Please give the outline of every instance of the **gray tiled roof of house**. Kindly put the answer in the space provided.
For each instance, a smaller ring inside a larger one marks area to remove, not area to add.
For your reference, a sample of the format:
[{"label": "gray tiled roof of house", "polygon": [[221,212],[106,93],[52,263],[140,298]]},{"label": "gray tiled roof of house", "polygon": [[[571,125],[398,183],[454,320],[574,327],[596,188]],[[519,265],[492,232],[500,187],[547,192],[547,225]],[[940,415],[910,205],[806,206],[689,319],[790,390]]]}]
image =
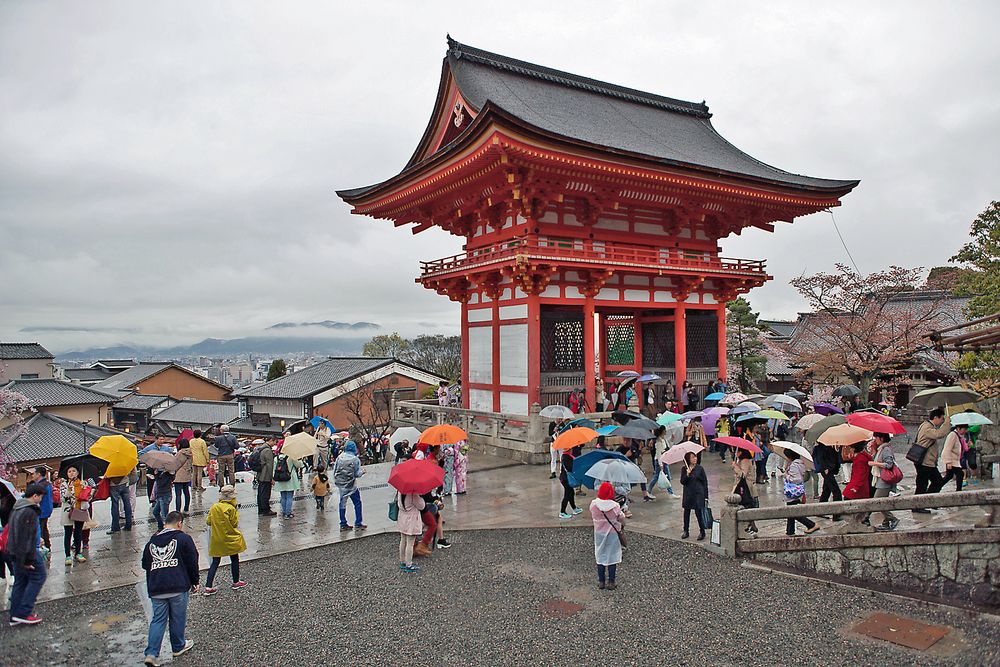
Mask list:
[{"label": "gray tiled roof of house", "polygon": [[173,365],[167,361],[162,363],[146,363],[140,364],[116,374],[101,382],[94,385],[95,389],[107,391],[121,391],[127,389]]},{"label": "gray tiled roof of house", "polygon": [[[118,431],[91,425],[84,426],[81,422],[45,413],[37,413],[25,422],[27,428],[23,435],[7,446],[7,453],[14,463],[79,455],[85,453],[98,438],[105,435],[119,434]],[[5,430],[5,435],[17,427],[12,426]]]},{"label": "gray tiled roof of house", "polygon": [[164,402],[171,400],[169,396],[157,395],[129,394],[113,406],[118,409],[139,410],[148,410]]},{"label": "gray tiled roof of house", "polygon": [[55,379],[21,379],[12,381],[6,384],[6,388],[22,394],[29,400],[34,407],[45,407],[79,405],[112,404],[118,400],[117,396],[61,380]]},{"label": "gray tiled roof of house", "polygon": [[112,373],[102,368],[67,368],[62,370],[67,378],[83,382],[96,381],[102,381],[111,377]]},{"label": "gray tiled roof of house", "polygon": [[291,418],[271,417],[269,425],[253,424],[252,419],[248,416],[236,420],[229,423],[230,431],[239,435],[254,435],[263,436],[272,435],[279,436],[284,432],[280,422],[284,419],[286,427],[296,420]]},{"label": "gray tiled roof of house", "polygon": [[308,397],[396,361],[390,358],[341,357],[330,359],[258,386],[233,392],[235,396],[286,399],[300,399]]},{"label": "gray tiled roof of house", "polygon": [[239,404],[234,401],[229,402],[186,400],[182,400],[156,414],[154,420],[189,424],[215,424],[220,423],[227,424],[239,417]]},{"label": "gray tiled roof of house", "polygon": [[54,359],[53,355],[38,343],[0,343],[0,359]]}]

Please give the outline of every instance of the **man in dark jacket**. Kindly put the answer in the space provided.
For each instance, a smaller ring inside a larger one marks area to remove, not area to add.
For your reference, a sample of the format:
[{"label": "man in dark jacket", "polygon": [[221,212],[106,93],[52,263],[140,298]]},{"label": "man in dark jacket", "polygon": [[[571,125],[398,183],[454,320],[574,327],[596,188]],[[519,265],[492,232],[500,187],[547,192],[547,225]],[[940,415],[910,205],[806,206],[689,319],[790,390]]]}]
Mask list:
[{"label": "man in dark jacket", "polygon": [[146,573],[147,590],[152,603],[153,612],[148,634],[148,642],[145,652],[145,665],[157,665],[161,643],[167,626],[174,658],[190,650],[195,643],[185,638],[186,617],[189,595],[197,592],[199,579],[198,552],[192,538],[183,532],[183,514],[173,510],[166,517],[164,528],[152,536],[143,551],[141,564]]},{"label": "man in dark jacket", "polygon": [[270,500],[273,483],[274,458],[273,447],[275,441],[274,437],[269,437],[255,448],[254,453],[258,455],[262,467],[256,472],[258,515],[263,516],[277,516],[276,512],[272,511],[270,507]]},{"label": "man in dark jacket", "polygon": [[[836,477],[840,470],[840,452],[835,448],[817,442],[813,449],[814,466],[821,476],[823,480],[822,490],[819,502],[828,502],[831,498],[835,501],[842,501],[842,493]],[[836,521],[840,519],[840,515],[836,515],[832,518]]]},{"label": "man in dark jacket", "polygon": [[230,433],[227,425],[220,426],[220,435],[216,436],[213,441],[213,445],[217,451],[216,457],[218,464],[217,479],[220,489],[226,485],[236,485],[234,455],[238,445],[236,437]]},{"label": "man in dark jacket", "polygon": [[10,621],[11,626],[22,624],[32,625],[42,622],[33,612],[36,598],[47,577],[44,560],[38,550],[39,533],[40,505],[46,493],[45,487],[39,484],[32,483],[27,486],[24,497],[16,501],[10,517],[5,555],[12,563],[15,579],[11,594]]}]

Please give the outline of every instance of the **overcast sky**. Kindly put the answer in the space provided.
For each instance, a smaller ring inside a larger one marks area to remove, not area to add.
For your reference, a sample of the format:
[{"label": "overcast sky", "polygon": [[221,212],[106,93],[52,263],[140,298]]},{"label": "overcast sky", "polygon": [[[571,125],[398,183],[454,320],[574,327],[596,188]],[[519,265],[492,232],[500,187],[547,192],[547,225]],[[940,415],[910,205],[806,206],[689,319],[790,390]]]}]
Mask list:
[{"label": "overcast sky", "polygon": [[[969,223],[1000,191],[1000,2],[537,3],[537,9],[471,3],[199,2],[7,2],[0,3],[0,340],[38,340],[55,351],[124,342],[179,345],[210,337],[249,336],[278,321],[370,321],[405,334],[456,332],[459,312],[453,303],[414,283],[419,261],[459,252],[460,240],[433,230],[414,236],[390,223],[352,216],[333,190],[378,182],[398,172],[413,150],[431,113],[448,31],[461,42],[544,65],[669,96],[709,103],[716,128],[739,148],[782,169],[820,177],[861,179],[861,184],[834,213],[853,256],[864,273],[891,263],[928,267],[944,263],[966,239]],[[764,258],[775,280],[749,294],[752,304],[767,317],[792,317],[805,306],[787,281],[804,272],[827,270],[848,259],[826,212],[722,241],[725,256]]]}]

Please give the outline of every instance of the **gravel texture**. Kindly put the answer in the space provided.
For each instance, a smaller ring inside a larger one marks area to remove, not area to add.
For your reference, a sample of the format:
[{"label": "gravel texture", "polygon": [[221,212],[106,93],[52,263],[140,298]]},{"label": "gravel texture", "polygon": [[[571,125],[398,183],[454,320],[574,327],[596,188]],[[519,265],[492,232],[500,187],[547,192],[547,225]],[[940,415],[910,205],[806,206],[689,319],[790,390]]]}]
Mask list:
[{"label": "gravel texture", "polygon": [[[230,591],[228,566],[220,567],[218,596],[193,598],[189,610],[188,637],[197,641],[194,651],[173,661],[175,665],[410,665],[454,667],[460,665],[799,665],[917,664],[1000,665],[1000,622],[995,617],[929,606],[860,589],[850,589],[743,567],[739,563],[684,544],[633,533],[615,592],[597,590],[590,529],[565,528],[453,532],[454,549],[436,552],[418,575],[403,574],[397,568],[398,536],[389,534],[252,561],[243,565],[242,576],[252,584],[241,591]],[[0,665],[141,664],[146,624],[133,587],[96,592],[38,606],[45,623],[35,627],[0,627]],[[950,637],[923,653],[851,634],[847,628],[873,611],[885,611],[956,628]]]}]

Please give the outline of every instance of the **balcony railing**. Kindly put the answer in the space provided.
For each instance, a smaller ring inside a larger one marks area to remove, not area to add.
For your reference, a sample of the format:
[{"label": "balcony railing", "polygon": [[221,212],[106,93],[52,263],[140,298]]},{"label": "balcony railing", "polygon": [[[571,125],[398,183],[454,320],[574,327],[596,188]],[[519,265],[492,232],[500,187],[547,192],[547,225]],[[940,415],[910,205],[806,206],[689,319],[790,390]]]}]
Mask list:
[{"label": "balcony railing", "polygon": [[657,272],[668,271],[760,276],[765,273],[764,260],[756,260],[725,258],[706,252],[673,248],[656,248],[645,246],[576,240],[520,239],[475,249],[467,252],[436,260],[421,262],[422,277],[426,277],[480,268],[522,257],[534,261],[550,261],[562,264],[575,264],[584,267],[628,267],[643,272]]}]

